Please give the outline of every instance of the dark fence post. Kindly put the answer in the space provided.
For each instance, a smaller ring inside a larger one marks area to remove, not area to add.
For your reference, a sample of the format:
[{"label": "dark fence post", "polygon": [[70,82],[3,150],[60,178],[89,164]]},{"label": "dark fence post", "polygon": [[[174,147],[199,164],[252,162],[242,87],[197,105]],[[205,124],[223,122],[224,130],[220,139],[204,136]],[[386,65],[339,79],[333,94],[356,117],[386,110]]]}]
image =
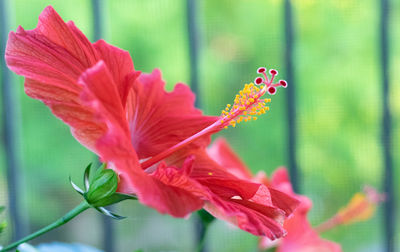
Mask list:
[{"label": "dark fence post", "polygon": [[286,91],[287,95],[287,111],[288,133],[288,140],[287,144],[288,156],[288,166],[289,170],[294,191],[299,193],[299,174],[296,159],[296,96],[295,98],[296,85],[294,76],[293,57],[294,34],[293,21],[293,15],[292,11],[291,0],[285,0],[284,5],[284,14],[285,40],[285,49],[284,56],[286,76],[285,77],[289,85]]},{"label": "dark fence post", "polygon": [[[103,24],[104,14],[104,0],[92,0],[92,4],[93,26],[93,36],[95,41],[99,40],[99,39],[103,38],[104,34],[104,28]],[[114,234],[115,232],[113,220],[109,216],[101,215],[102,220],[103,232],[103,249],[107,252],[111,252],[115,251],[115,238]]]},{"label": "dark fence post", "polygon": [[[198,66],[199,58],[198,60],[199,44],[199,30],[197,20],[197,8],[198,0],[187,0],[186,3],[187,27],[187,31],[189,44],[189,50],[190,72],[190,86],[192,90],[196,95],[195,106],[200,108],[200,95],[198,81],[199,81],[198,70],[199,72]],[[194,219],[195,231],[195,238],[197,246],[201,247],[197,249],[201,252],[206,252],[207,250],[205,239],[206,232],[206,228],[200,217],[197,214]]]},{"label": "dark fence post", "polygon": [[394,238],[396,221],[395,216],[395,204],[393,163],[391,153],[391,117],[389,105],[389,56],[388,33],[389,9],[389,0],[380,0],[380,46],[382,89],[382,107],[383,111],[382,122],[382,139],[384,163],[385,167],[384,172],[384,177],[383,181],[386,198],[384,213],[385,243],[386,241],[385,247],[386,251],[391,252],[395,251],[395,242]]},{"label": "dark fence post", "polygon": [[21,166],[21,155],[18,145],[19,144],[21,128],[20,117],[20,108],[15,88],[13,85],[13,78],[5,63],[4,57],[5,53],[5,48],[9,30],[7,2],[11,2],[12,1],[0,0],[0,29],[1,35],[0,39],[1,71],[2,95],[3,117],[3,135],[7,173],[9,215],[13,229],[12,240],[20,239],[26,232],[26,225],[22,214],[22,210],[20,202],[22,193],[20,168]]},{"label": "dark fence post", "polygon": [[199,43],[199,31],[197,21],[197,6],[198,0],[187,0],[186,10],[187,14],[187,24],[189,44],[190,76],[190,85],[192,90],[196,95],[195,107],[199,107],[200,103],[200,95],[198,85],[198,65],[199,59],[198,61]]}]

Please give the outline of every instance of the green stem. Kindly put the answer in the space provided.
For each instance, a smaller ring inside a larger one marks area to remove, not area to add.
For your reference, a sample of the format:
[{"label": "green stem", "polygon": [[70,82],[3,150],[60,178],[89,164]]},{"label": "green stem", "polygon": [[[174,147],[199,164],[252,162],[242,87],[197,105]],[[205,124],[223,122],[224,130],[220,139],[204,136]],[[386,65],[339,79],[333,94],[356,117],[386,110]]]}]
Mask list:
[{"label": "green stem", "polygon": [[204,225],[204,230],[201,235],[199,242],[197,246],[197,250],[195,251],[199,252],[203,252],[204,250],[205,245],[206,241],[206,236],[208,229],[209,225],[207,224]]},{"label": "green stem", "polygon": [[35,238],[56,228],[65,224],[78,215],[89,208],[90,208],[90,205],[85,201],[83,201],[77,206],[69,212],[51,224],[29,235],[24,238],[9,245],[0,250],[0,252],[5,252],[15,248],[19,245]]}]

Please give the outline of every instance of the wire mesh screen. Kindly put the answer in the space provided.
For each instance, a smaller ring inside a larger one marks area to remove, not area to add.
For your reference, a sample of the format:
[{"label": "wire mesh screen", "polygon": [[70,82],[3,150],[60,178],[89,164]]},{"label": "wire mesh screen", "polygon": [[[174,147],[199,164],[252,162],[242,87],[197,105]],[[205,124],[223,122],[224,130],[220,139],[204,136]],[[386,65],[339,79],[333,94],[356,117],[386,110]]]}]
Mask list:
[{"label": "wire mesh screen", "polygon": [[[299,176],[297,182],[299,191],[313,200],[313,207],[309,215],[312,224],[317,225],[331,216],[367,183],[384,191],[385,164],[382,143],[382,74],[379,1],[367,0],[291,0],[293,32],[293,84],[295,88],[294,110],[296,114],[295,131],[296,145],[288,145],[287,94],[283,91],[272,97],[271,109],[265,116],[219,133],[216,137],[225,137],[246,164],[253,172],[264,171],[269,174],[278,167],[289,165],[288,149],[294,147]],[[192,71],[198,71],[198,106],[207,114],[218,115],[244,85],[255,80],[257,66],[279,69],[279,77],[287,78],[285,55],[285,0],[204,0],[195,2],[198,64],[198,69],[192,69],[188,25],[187,0],[159,0],[137,1],[102,1],[101,16],[103,38],[112,44],[130,52],[136,69],[146,72],[161,68],[168,91],[178,82],[190,83]],[[21,156],[19,208],[24,222],[32,232],[54,220],[78,203],[80,199],[69,185],[68,176],[80,180],[86,164],[95,160],[94,156],[72,137],[67,126],[55,118],[43,104],[26,96],[23,91],[23,78],[14,76],[14,88],[21,107],[21,138],[17,143]],[[128,219],[114,223],[114,251],[127,251],[142,249],[146,251],[191,251],[195,249],[195,235],[193,222],[161,215],[154,210],[132,202],[125,202],[116,209]],[[9,31],[15,31],[18,23],[26,29],[36,28],[38,14],[50,3],[65,21],[72,20],[90,38],[95,38],[93,8],[91,1],[71,1],[17,0],[8,2]],[[400,66],[400,3],[393,0],[390,4],[389,35],[389,104],[392,117],[391,133],[394,176],[390,177],[398,192],[400,125],[400,77],[397,70]],[[385,213],[382,206],[374,218],[366,222],[340,227],[326,233],[322,237],[341,243],[344,251],[383,251],[387,244],[384,220]],[[103,223],[96,212],[88,211],[64,227],[35,240],[33,244],[52,241],[80,242],[101,248],[103,243]],[[257,237],[231,227],[224,222],[216,221],[207,235],[207,246],[210,251],[253,251],[257,249]],[[5,146],[0,153],[1,168],[0,181],[0,205],[8,205]],[[10,240],[11,228],[0,239],[0,245]],[[398,194],[389,201],[400,208]],[[399,227],[398,212],[392,221]],[[393,240],[400,239],[397,231]]]}]

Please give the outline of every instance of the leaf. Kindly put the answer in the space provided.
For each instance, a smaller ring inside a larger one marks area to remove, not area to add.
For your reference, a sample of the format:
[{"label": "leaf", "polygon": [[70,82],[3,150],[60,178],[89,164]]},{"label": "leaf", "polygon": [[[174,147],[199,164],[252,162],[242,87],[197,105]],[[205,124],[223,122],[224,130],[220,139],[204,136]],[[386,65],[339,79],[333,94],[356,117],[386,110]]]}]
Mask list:
[{"label": "leaf", "polygon": [[0,235],[7,226],[7,223],[4,221],[0,223]]},{"label": "leaf", "polygon": [[[4,222],[0,222],[0,235],[3,231],[7,226],[7,225],[6,221],[2,221]],[[5,209],[5,207],[4,206],[0,206],[0,215]]]}]

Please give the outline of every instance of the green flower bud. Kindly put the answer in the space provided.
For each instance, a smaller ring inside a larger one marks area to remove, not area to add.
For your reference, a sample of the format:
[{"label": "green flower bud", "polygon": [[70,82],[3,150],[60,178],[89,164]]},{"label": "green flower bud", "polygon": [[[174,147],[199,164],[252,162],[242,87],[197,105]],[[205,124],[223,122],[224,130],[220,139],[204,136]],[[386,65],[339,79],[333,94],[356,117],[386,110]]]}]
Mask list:
[{"label": "green flower bud", "polygon": [[90,178],[91,169],[92,165],[90,163],[86,168],[84,174],[83,182],[84,186],[84,190],[78,187],[70,178],[70,182],[75,191],[82,195],[88,204],[95,209],[100,212],[115,219],[121,219],[126,218],[111,212],[103,207],[113,204],[117,203],[124,200],[131,199],[136,200],[137,198],[132,195],[118,193],[116,192],[118,185],[118,175],[114,171],[110,169],[106,169],[106,163],[96,170],[94,175]]},{"label": "green flower bud", "polygon": [[118,186],[118,177],[116,173],[112,170],[108,169],[104,169],[101,167],[96,173],[92,181],[90,182],[88,190],[84,195],[85,198],[89,204],[95,207],[105,206],[103,201],[109,197],[115,194]]}]

